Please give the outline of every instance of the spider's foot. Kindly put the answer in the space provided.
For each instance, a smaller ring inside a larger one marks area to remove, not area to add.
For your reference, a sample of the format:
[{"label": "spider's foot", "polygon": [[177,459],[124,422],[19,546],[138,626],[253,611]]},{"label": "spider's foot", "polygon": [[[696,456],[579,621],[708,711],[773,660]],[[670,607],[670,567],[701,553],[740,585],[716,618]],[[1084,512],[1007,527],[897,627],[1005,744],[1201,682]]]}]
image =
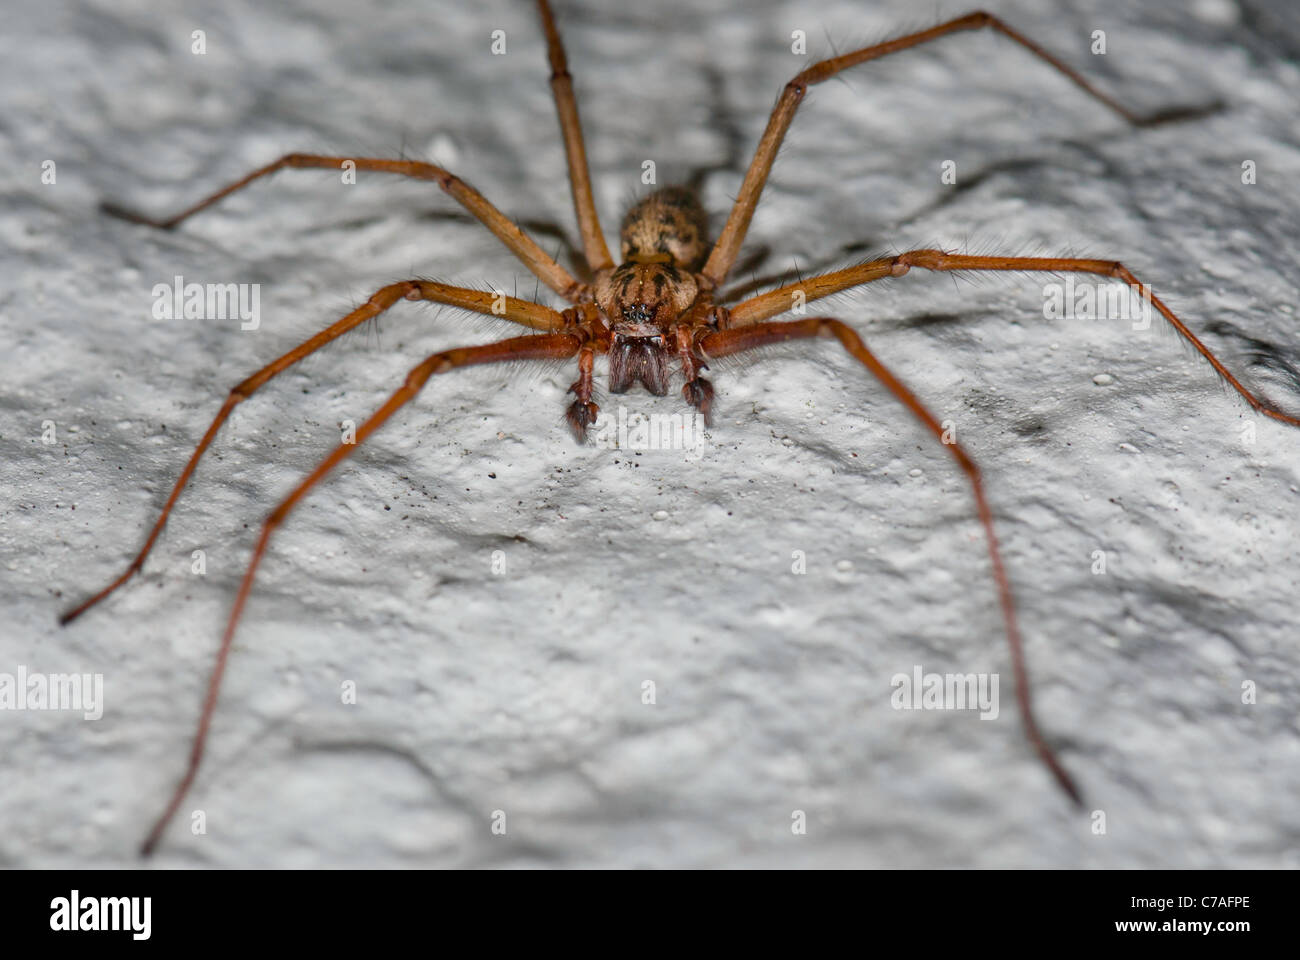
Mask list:
[{"label": "spider's foot", "polygon": [[566,412],[566,419],[573,431],[576,438],[580,443],[584,442],[586,428],[596,422],[599,406],[593,402],[579,399],[574,401],[568,408]]},{"label": "spider's foot", "polygon": [[714,394],[714,390],[711,383],[707,380],[702,378],[696,378],[686,382],[682,389],[683,396],[687,403],[699,410],[703,417],[706,425],[711,425],[711,411]]}]

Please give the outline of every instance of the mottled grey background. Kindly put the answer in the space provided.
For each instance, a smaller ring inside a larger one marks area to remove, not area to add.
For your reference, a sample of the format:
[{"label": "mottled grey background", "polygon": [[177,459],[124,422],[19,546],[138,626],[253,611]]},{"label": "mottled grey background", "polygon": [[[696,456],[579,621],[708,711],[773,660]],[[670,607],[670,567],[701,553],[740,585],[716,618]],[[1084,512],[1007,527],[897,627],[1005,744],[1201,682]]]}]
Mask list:
[{"label": "mottled grey background", "polygon": [[[958,432],[984,468],[1022,618],[1041,721],[1108,829],[1071,810],[1029,750],[1015,714],[1002,626],[967,485],[947,455],[853,362],[823,343],[715,371],[719,417],[702,456],[577,448],[560,420],[572,368],[486,369],[441,378],[301,505],[274,541],[239,635],[193,806],[207,812],[207,836],[174,824],[156,862],[168,866],[1297,866],[1298,431],[1255,417],[1166,329],[1135,332],[1125,320],[1044,321],[1042,275],[958,280],[916,272],[832,303]],[[125,866],[181,771],[213,653],[261,518],[336,442],[341,421],[363,419],[427,352],[513,333],[489,320],[410,303],[292,370],[238,410],[188,490],[141,578],[67,630],[54,617],[129,562],[189,452],[232,385],[390,280],[419,274],[533,295],[535,282],[490,235],[431,185],[372,176],[346,189],[328,172],[285,172],[167,235],[97,215],[101,197],[167,213],[288,150],[434,158],[464,176],[562,258],[575,232],[535,11],[526,3],[174,3],[92,1],[12,10],[0,41],[0,559],[4,577],[0,670],[102,671],[108,708],[98,723],[64,713],[0,713],[0,863],[10,866]],[[1132,131],[1001,37],[976,33],[866,66],[816,90],[801,111],[745,248],[759,286],[910,245],[1123,257],[1255,388],[1300,411],[1298,335],[1300,26],[1286,3],[1064,1],[989,5],[1138,110],[1225,100],[1218,115],[1162,129]],[[815,57],[963,12],[964,6],[831,1],[560,3],[601,209],[611,231],[651,158],[663,183],[698,174],[719,224],[781,84]],[[919,664],[927,671],[998,671],[1004,679],[1001,720],[891,710],[889,677]],[[152,319],[150,289],[180,273],[189,281],[261,283],[263,325]],[[679,400],[625,396],[631,411],[678,412]],[[794,29],[807,31],[810,58],[790,53]],[[339,705],[342,682],[357,683],[359,705]],[[192,30],[206,30],[207,55],[189,53]],[[957,163],[958,186],[939,183],[942,161]],[[791,835],[791,811],[807,812],[807,836]],[[488,54],[494,29],[506,31],[507,55]],[[1092,31],[1106,31],[1108,54],[1089,54]],[[207,552],[207,576],[190,574],[193,550]],[[57,161],[57,184],[40,183],[41,161]],[[492,551],[505,551],[507,575],[490,575]],[[488,829],[496,809],[508,814],[505,838]],[[1241,184],[1242,161],[1257,163],[1258,184]],[[42,421],[56,422],[58,443],[40,443]],[[807,575],[790,573],[794,550],[807,553]]]}]

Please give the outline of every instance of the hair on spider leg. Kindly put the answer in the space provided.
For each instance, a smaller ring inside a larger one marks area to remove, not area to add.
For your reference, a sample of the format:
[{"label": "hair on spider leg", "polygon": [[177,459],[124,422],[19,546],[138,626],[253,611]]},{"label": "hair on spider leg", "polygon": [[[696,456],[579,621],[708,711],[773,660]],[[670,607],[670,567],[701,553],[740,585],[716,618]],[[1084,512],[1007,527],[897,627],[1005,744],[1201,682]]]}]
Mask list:
[{"label": "hair on spider leg", "polygon": [[[737,302],[751,296],[767,287],[778,287],[782,284],[772,273],[760,276],[755,272],[771,257],[771,248],[768,244],[757,243],[747,246],[742,259],[738,260],[732,274],[748,275],[750,279],[724,287],[716,297],[718,302],[727,303]],[[820,262],[816,265],[819,271],[828,269],[834,261],[828,259]]]},{"label": "hair on spider leg", "polygon": [[[831,57],[840,56],[842,51],[862,49],[892,42],[938,26],[950,20],[951,16],[946,15],[936,6],[929,15],[916,15],[899,19],[886,15],[879,15],[880,23],[876,26],[841,28],[835,29],[828,25],[823,26],[822,32]],[[900,90],[910,94],[913,88],[905,82],[907,66],[901,66],[914,57],[913,64],[921,63],[925,59],[947,63],[962,57],[962,51],[946,45],[935,44],[919,46],[906,52],[910,55],[896,63],[888,79],[895,94]],[[861,95],[861,84],[874,84],[873,90],[879,90],[881,81],[868,74],[854,74],[844,70],[833,77],[856,95]],[[989,31],[975,30],[966,35],[985,36]],[[822,59],[810,54],[808,60]],[[989,80],[996,78],[997,74],[989,74]]]},{"label": "hair on spider leg", "polygon": [[[838,57],[845,52],[879,45],[934,26],[942,21],[943,17],[937,12],[930,16],[915,16],[900,21],[885,15],[877,15],[880,22],[876,25],[835,26],[822,22],[821,33],[827,51],[814,54],[810,51],[807,57],[810,61]],[[860,88],[854,85],[853,81],[862,79],[861,74],[846,78],[845,72],[839,72],[833,79],[849,90],[857,92]],[[862,11],[868,15],[873,11]]]},{"label": "hair on spider leg", "polygon": [[[1023,240],[1017,243],[1007,242],[1005,234],[983,236],[973,246],[968,233],[960,243],[946,243],[937,238],[901,247],[892,244],[892,254],[896,255],[918,249],[938,249],[949,253],[973,256],[993,255],[1011,257],[1025,257],[1033,255],[1027,251],[1046,246],[1040,240]],[[952,269],[942,271],[953,279],[955,289],[960,294],[962,285],[972,288],[990,284],[996,284],[1041,290],[1045,278],[1061,279],[1066,275],[1060,271],[1003,269],[995,271],[968,269]],[[884,290],[892,285],[886,284]]]},{"label": "hair on spider leg", "polygon": [[[1117,277],[1105,277],[1062,270],[1040,271],[1003,270],[991,277],[990,271],[959,271],[950,271],[959,274],[971,285],[1004,278],[1012,280],[1019,278],[1021,283],[1045,291],[1045,282],[1073,286],[1080,290],[1086,290],[1094,300],[1093,316],[1079,319],[1089,323],[1118,324],[1115,331],[1127,334],[1130,324],[1139,323],[1133,330],[1145,333],[1149,328],[1159,328],[1158,339],[1165,344],[1171,336],[1176,340],[1184,357],[1208,363],[1203,354],[1148,303],[1141,296],[1132,285]],[[1108,307],[1115,302],[1104,292],[1108,288],[1125,291],[1132,299],[1132,308],[1144,311],[1141,317],[1114,316]],[[1184,306],[1189,297],[1176,293],[1157,292],[1149,282],[1146,287],[1177,315],[1187,315]],[[1198,332],[1209,334],[1229,334],[1248,343],[1255,342],[1253,338],[1243,337],[1234,326],[1221,327],[1222,321],[1203,323]],[[1221,371],[1215,370],[1216,378],[1222,387],[1241,402],[1245,402]],[[1291,375],[1300,383],[1300,371],[1292,366]],[[1043,241],[1033,241],[1039,249],[1050,249]],[[1055,257],[1062,260],[1074,255],[1068,252]],[[1143,269],[1138,275],[1149,277],[1150,273]],[[995,251],[1004,249],[1000,243],[992,247]],[[1112,362],[1123,362],[1121,357],[1115,357]],[[1074,304],[1065,304],[1066,309],[1073,309]]]},{"label": "hair on spider leg", "polygon": [[[422,344],[429,335],[436,335],[439,341],[447,341],[447,346],[458,346],[468,333],[474,336],[500,336],[503,331],[517,331],[518,328],[502,317],[428,300],[409,301],[409,306],[418,309],[410,315],[415,317],[416,326],[412,330],[411,339],[419,337]],[[500,286],[486,281],[460,284],[460,285],[495,297],[506,292]],[[431,282],[451,285],[451,281],[437,277],[411,274],[410,278],[418,282]],[[546,304],[547,296],[531,297],[532,302]],[[412,363],[420,358],[417,351],[411,355]],[[517,292],[509,295],[517,298]]]},{"label": "hair on spider leg", "polygon": [[562,414],[568,398],[550,395],[553,387],[558,387],[559,391],[566,391],[574,375],[574,358],[503,362],[477,371],[481,380],[491,378],[505,387],[498,393],[511,409],[517,411],[522,399],[530,393],[539,393],[537,400],[540,404],[552,404]]},{"label": "hair on spider leg", "polygon": [[[359,326],[349,331],[302,360],[299,365],[302,371],[330,377],[344,377],[333,365],[339,356],[359,352],[371,355],[382,353],[385,349],[382,336],[385,329],[381,324],[382,314],[364,320]],[[356,310],[364,304],[375,289],[398,281],[388,280],[381,283],[367,286],[365,294],[357,288],[347,295],[335,294],[327,307],[297,312],[293,318],[293,332],[284,334],[289,341],[302,340],[297,331],[300,326],[304,329],[317,329],[321,316],[340,316]]]}]

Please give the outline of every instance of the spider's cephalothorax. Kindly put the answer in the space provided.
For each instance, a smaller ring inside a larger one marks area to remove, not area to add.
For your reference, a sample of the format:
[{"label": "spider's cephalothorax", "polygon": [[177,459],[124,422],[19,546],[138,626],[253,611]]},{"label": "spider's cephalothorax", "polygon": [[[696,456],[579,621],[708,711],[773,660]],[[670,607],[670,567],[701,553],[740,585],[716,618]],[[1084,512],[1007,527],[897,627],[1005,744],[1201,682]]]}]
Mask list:
[{"label": "spider's cephalothorax", "polygon": [[[639,383],[656,396],[668,393],[670,357],[679,357],[686,377],[685,398],[707,416],[712,393],[710,385],[695,375],[704,365],[694,346],[694,337],[711,305],[695,272],[706,253],[707,217],[693,191],[673,186],[652,193],[632,207],[625,216],[620,232],[622,264],[597,273],[593,293],[604,327],[600,344],[609,357],[609,390],[620,394]],[[581,381],[573,386],[583,410],[577,411],[581,422],[592,405]],[[580,435],[585,424],[573,423]]]}]

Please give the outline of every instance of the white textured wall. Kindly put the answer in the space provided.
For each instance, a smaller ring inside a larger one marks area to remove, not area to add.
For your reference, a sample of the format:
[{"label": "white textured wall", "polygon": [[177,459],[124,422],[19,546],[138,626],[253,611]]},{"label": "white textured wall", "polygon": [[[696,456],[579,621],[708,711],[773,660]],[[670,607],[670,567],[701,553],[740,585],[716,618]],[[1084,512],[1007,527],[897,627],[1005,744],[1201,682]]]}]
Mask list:
[{"label": "white textured wall", "polygon": [[[1041,722],[1109,827],[1101,838],[1067,805],[1022,739],[984,544],[955,464],[876,384],[828,344],[716,369],[718,419],[702,457],[577,448],[561,423],[571,367],[476,370],[439,379],[301,506],[274,541],[240,632],[193,805],[207,811],[207,837],[172,828],[160,865],[931,866],[1293,866],[1297,864],[1297,512],[1300,432],[1259,419],[1253,446],[1241,440],[1252,415],[1165,329],[1135,333],[1125,321],[1044,321],[1041,276],[960,281],[915,273],[832,304],[961,436],[984,468],[1022,618]],[[469,180],[552,249],[575,234],[538,26],[528,4],[346,3],[93,2],[25,8],[0,34],[0,156],[0,542],[4,599],[0,670],[102,671],[108,710],[98,723],[61,713],[0,713],[0,864],[21,866],[132,865],[135,847],[181,771],[206,676],[259,520],[336,441],[341,420],[362,420],[427,352],[512,333],[486,319],[402,303],[378,325],[311,358],[239,409],[196,476],[141,577],[68,630],[54,616],[128,563],[189,452],[232,385],[390,280],[419,274],[532,295],[534,280],[433,186],[372,176],[345,190],[326,172],[287,172],[167,235],[97,215],[101,197],[167,213],[290,149],[436,158]],[[1300,242],[1298,21],[1280,3],[1062,1],[990,6],[1139,110],[1225,98],[1221,115],[1159,130],[1131,131],[999,36],[972,34],[858,69],[808,98],[745,248],[771,248],[753,275],[770,280],[917,244],[1122,257],[1251,385],[1300,410],[1296,304]],[[791,30],[806,29],[814,56],[920,24],[908,2],[644,2],[625,12],[558,3],[586,126],[599,204],[611,231],[650,158],[665,181],[711,165],[704,196],[720,221],[780,86],[806,62],[788,51]],[[937,671],[1000,671],[1002,719],[891,710],[889,677],[918,665]],[[263,325],[151,319],[150,287],[178,275],[202,282],[261,283]],[[623,398],[632,411],[680,412],[675,393]],[[359,706],[338,705],[341,681],[358,683]],[[507,31],[507,56],[488,55],[491,30]],[[207,56],[188,53],[191,30],[207,30]],[[508,812],[508,837],[489,833],[492,810]],[[1107,31],[1109,54],[1088,54],[1092,30]],[[958,188],[938,183],[944,159],[957,162]],[[808,836],[790,835],[793,809],[807,811]],[[207,551],[207,577],[190,574],[192,550]],[[790,574],[791,551],[806,551],[808,574]],[[508,576],[488,574],[496,549],[508,556]],[[1259,183],[1240,184],[1244,159],[1257,161]],[[38,182],[44,159],[57,161],[57,184]],[[56,421],[58,444],[40,443],[41,421]],[[1258,704],[1240,704],[1242,681],[1257,683]],[[1091,574],[1094,550],[1108,553],[1108,575]],[[640,704],[645,679],[657,683],[658,705]]]}]

